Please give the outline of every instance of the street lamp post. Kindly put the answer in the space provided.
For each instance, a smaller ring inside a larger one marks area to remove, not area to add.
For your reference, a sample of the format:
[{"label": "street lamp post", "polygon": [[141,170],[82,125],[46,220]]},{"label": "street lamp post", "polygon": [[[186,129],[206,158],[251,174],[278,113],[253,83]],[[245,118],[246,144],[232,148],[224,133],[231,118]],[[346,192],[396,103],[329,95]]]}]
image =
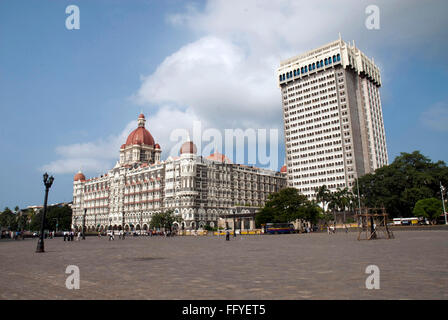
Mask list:
[{"label": "street lamp post", "polygon": [[141,210],[140,215],[140,235],[142,235],[143,225],[143,221],[142,217],[143,213]]},{"label": "street lamp post", "polygon": [[236,237],[236,224],[235,220],[236,210],[237,209],[233,210],[233,237]]},{"label": "street lamp post", "polygon": [[445,224],[447,225],[448,224],[447,221],[447,213],[446,215],[444,200],[443,193],[445,189],[442,185],[441,182],[442,181],[438,181],[440,182],[441,195],[442,199],[443,212],[445,220]]},{"label": "street lamp post", "polygon": [[40,235],[37,246],[36,252],[38,253],[45,252],[44,249],[44,229],[45,219],[47,208],[48,192],[51,187],[54,180],[53,176],[48,177],[48,175],[46,172],[43,176],[43,180],[45,187],[44,212],[43,210],[43,213],[41,223],[41,230]]},{"label": "street lamp post", "polygon": [[82,232],[82,239],[85,240],[85,222],[87,209],[85,207],[84,209],[83,221]]}]

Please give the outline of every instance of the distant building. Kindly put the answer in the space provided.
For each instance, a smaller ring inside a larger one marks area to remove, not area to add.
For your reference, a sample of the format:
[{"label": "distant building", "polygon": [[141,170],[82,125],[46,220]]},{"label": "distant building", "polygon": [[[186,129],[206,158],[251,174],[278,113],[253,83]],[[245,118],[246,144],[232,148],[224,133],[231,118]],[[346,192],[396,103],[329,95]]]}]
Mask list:
[{"label": "distant building", "polygon": [[388,164],[388,158],[385,133],[379,89],[381,85],[380,71],[372,59],[370,59],[356,47],[339,39],[334,42],[281,62],[278,72],[278,82],[282,95],[288,186],[296,188],[310,198],[315,197],[315,188],[326,184],[332,192],[339,188],[352,187],[355,179]]},{"label": "distant building", "polygon": [[237,228],[254,229],[253,215],[240,208],[263,206],[269,194],[278,191],[286,186],[286,173],[235,164],[224,155],[216,151],[206,158],[198,155],[196,146],[190,140],[184,143],[179,152],[179,157],[170,157],[165,161],[160,160],[162,150],[145,126],[146,119],[142,113],[138,119],[138,128],[131,133],[120,149],[120,159],[116,166],[100,177],[88,179],[79,171],[74,177],[73,198],[73,218],[72,223],[74,228],[82,226],[85,211],[85,225],[89,230],[106,229],[110,227],[117,229],[135,230],[148,229],[152,214],[172,210],[183,219],[180,225],[176,224],[177,228],[187,230],[195,229],[207,226],[214,227],[224,218],[236,212],[238,215],[236,223]]}]

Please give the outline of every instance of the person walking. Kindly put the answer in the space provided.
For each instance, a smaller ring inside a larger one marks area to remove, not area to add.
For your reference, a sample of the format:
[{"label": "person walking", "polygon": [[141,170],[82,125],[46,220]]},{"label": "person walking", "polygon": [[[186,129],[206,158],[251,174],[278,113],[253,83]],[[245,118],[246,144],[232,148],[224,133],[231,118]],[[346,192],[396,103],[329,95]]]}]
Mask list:
[{"label": "person walking", "polygon": [[226,231],[226,241],[229,241],[230,239],[230,233],[228,229]]},{"label": "person walking", "polygon": [[80,241],[81,237],[81,233],[79,230],[77,234],[77,239],[75,240]]}]

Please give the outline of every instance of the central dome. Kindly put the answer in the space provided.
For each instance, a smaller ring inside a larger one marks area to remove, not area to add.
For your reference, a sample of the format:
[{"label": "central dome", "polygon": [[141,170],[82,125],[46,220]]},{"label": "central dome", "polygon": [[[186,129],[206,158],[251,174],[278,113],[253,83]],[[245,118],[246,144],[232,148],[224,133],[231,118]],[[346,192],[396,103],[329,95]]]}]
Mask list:
[{"label": "central dome", "polygon": [[139,127],[130,133],[126,141],[126,142],[125,146],[138,144],[139,145],[147,145],[154,146],[155,144],[154,138],[152,136],[149,131],[145,129],[145,118],[143,114],[140,114],[138,119],[138,123]]}]

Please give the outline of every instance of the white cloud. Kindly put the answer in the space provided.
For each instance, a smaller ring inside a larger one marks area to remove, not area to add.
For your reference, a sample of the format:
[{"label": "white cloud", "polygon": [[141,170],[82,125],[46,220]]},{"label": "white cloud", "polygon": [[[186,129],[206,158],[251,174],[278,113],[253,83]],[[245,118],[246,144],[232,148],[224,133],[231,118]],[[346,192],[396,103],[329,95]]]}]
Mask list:
[{"label": "white cloud", "polygon": [[[110,136],[106,139],[101,139],[89,142],[58,146],[55,151],[60,158],[41,167],[40,170],[55,173],[70,173],[74,174],[81,169],[84,173],[95,174],[101,174],[111,169],[119,158],[119,152],[120,146],[126,142],[127,137],[137,126],[137,121],[135,120],[128,123],[125,128],[119,134]],[[153,116],[147,114],[146,128],[150,131],[154,138],[156,143],[160,144],[162,148],[162,155],[165,159],[169,154],[176,141],[170,141],[170,134],[176,129],[183,129],[187,130],[193,126],[193,121],[198,120],[196,116],[189,110],[183,111],[177,110],[170,107],[162,108]],[[177,150],[174,151],[177,155]]]},{"label": "white cloud", "polygon": [[[431,5],[415,0],[398,1],[380,0],[375,3],[380,9],[381,30],[368,31],[364,24],[366,18],[365,9],[372,2],[355,0],[347,1],[247,0],[243,1],[219,0],[209,0],[202,10],[193,4],[187,4],[184,12],[166,17],[169,23],[197,36],[197,40],[187,44],[163,60],[153,73],[142,77],[142,83],[132,98],[141,105],[159,109],[154,116],[150,115],[148,128],[162,148],[164,157],[176,153],[177,145],[169,138],[175,128],[191,129],[194,121],[200,120],[203,128],[231,129],[266,128],[279,128],[279,144],[283,146],[281,102],[280,90],[277,86],[276,69],[282,60],[337,39],[339,31],[345,40],[355,39],[357,44],[367,55],[376,57],[378,65],[390,68],[400,63],[402,51],[422,43],[427,43],[430,35],[446,33],[445,2],[431,2]],[[61,158],[43,167],[54,172],[76,172],[81,165],[84,170],[99,173],[110,168],[118,158],[118,150],[133,126],[128,126],[122,133],[104,140],[58,147],[56,151]],[[433,115],[440,111],[426,112],[423,118],[435,128]],[[380,50],[387,51],[387,60],[383,61],[375,55]],[[401,47],[398,54],[393,55],[389,47]],[[446,41],[432,41],[439,46],[446,46]],[[383,79],[388,78],[388,73],[382,72]]]},{"label": "white cloud", "polygon": [[436,131],[448,132],[448,102],[440,102],[429,108],[429,109],[422,113],[421,118],[420,117],[422,123],[429,128]]}]

